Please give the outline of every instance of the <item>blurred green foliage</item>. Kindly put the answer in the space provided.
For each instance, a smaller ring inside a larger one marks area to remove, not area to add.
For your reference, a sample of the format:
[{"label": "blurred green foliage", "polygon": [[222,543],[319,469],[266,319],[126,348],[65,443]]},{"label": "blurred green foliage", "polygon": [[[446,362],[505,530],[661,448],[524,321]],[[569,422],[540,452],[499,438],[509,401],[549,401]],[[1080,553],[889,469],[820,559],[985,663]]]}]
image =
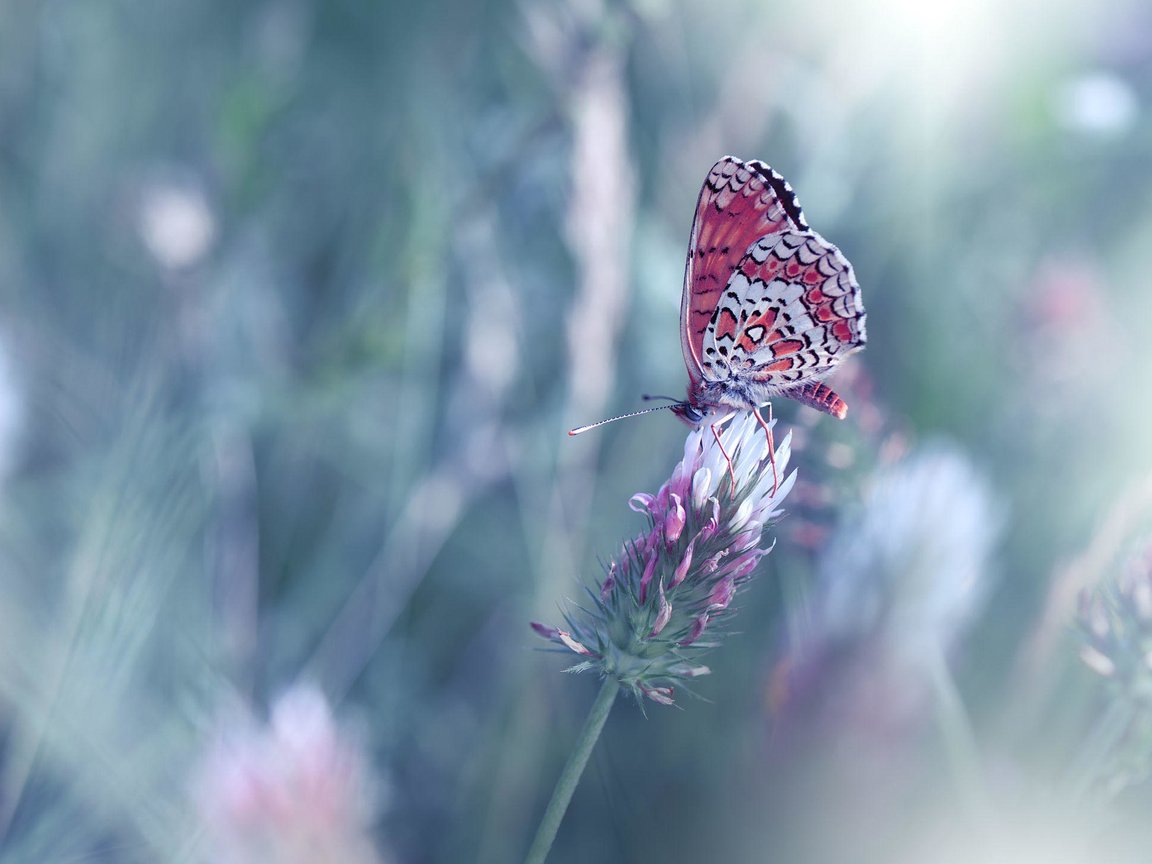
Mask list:
[{"label": "blurred green foliage", "polygon": [[[676,335],[682,259],[699,182],[721,154],[768,160],[797,187],[811,223],[852,259],[868,305],[869,349],[833,381],[853,408],[844,425],[786,404],[774,407],[803,445],[793,460],[808,488],[740,611],[736,633],[682,711],[617,705],[550,861],[996,861],[1102,860],[1102,849],[1144,860],[1146,788],[1107,800],[1092,779],[1107,695],[1075,656],[1075,592],[1107,578],[1127,543],[1152,523],[1147,252],[1152,235],[1152,17],[1143,3],[866,0],[835,6],[656,0],[358,2],[302,0],[71,3],[13,0],[0,13],[0,855],[10,861],[207,861],[189,783],[226,704],[266,705],[293,681],[312,681],[362,727],[385,793],[373,824],[384,860],[506,862],[519,858],[595,689],[538,648],[526,622],[553,614],[640,525],[627,497],[658,486],[678,457],[684,429],[660,413],[568,440],[566,428],[636,407],[643,392],[680,394],[685,380]],[[891,725],[892,681],[864,641],[832,646],[801,682],[783,683],[819,585],[812,577],[830,536],[860,513],[874,471],[937,434],[958,441],[1007,514],[987,580],[991,597],[926,685],[925,702]]]}]

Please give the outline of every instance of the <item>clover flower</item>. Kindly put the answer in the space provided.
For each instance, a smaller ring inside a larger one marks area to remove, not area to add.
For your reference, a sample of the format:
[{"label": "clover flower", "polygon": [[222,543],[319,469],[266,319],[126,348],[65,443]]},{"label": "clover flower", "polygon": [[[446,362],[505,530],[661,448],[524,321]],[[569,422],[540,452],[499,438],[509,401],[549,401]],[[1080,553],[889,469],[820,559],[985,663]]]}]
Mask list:
[{"label": "clover flower", "polygon": [[859,513],[843,522],[820,557],[815,602],[810,616],[815,638],[835,644],[880,637],[893,661],[914,668],[922,659],[938,651],[947,654],[980,613],[994,584],[991,560],[1003,520],[1002,510],[988,481],[964,452],[949,443],[937,441],[920,447],[900,461],[880,469],[874,477]]},{"label": "clover flower", "polygon": [[1081,594],[1080,625],[1085,640],[1080,655],[1087,666],[1109,682],[1110,698],[1093,742],[1100,754],[1093,767],[1095,779],[1108,794],[1114,795],[1131,786],[1145,782],[1152,773],[1152,544],[1145,542],[1143,548],[1129,559],[1117,578],[1104,588]]},{"label": "clover flower", "polygon": [[[648,516],[649,529],[627,542],[607,567],[607,574],[597,590],[588,590],[589,604],[566,616],[566,629],[532,623],[537,633],[584,659],[569,671],[595,671],[660,704],[674,704],[674,685],[710,673],[709,668],[696,662],[696,657],[716,645],[717,625],[732,613],[731,602],[770,549],[761,547],[763,529],[779,512],[779,506],[794,484],[795,472],[783,479],[775,490],[766,436],[750,412],[731,418],[719,433],[723,448],[708,425],[688,434],[682,459],[657,494],[638,493],[631,498],[631,508]],[[776,476],[783,477],[790,451],[790,435],[775,452]]]},{"label": "clover flower", "polygon": [[1095,593],[1084,592],[1080,600],[1080,621],[1085,640],[1080,657],[1092,670],[1116,683],[1129,696],[1152,707],[1152,544],[1138,554],[1131,558],[1115,583]]},{"label": "clover flower", "polygon": [[896,462],[879,468],[871,479],[859,507],[845,515],[816,559],[816,579],[809,601],[794,614],[785,652],[772,671],[768,690],[774,713],[799,733],[812,731],[816,720],[859,734],[899,736],[928,717],[941,671],[985,607],[995,582],[994,551],[1003,522],[1003,510],[989,481],[967,455],[955,445],[937,441],[918,447]]},{"label": "clover flower", "polygon": [[375,815],[376,790],[367,758],[357,741],[336,725],[326,698],[317,689],[297,685],[274,702],[267,726],[244,714],[225,724],[202,762],[195,791],[211,859],[219,864],[261,864],[272,861],[290,864],[318,861],[340,861],[349,864],[379,864],[382,860],[374,846],[371,830]]}]

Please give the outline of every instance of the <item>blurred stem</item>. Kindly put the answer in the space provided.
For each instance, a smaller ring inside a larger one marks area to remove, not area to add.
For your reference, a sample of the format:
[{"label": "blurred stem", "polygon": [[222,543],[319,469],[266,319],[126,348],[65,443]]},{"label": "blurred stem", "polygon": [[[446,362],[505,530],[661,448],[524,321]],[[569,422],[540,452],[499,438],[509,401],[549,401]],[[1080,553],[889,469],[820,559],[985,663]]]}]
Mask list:
[{"label": "blurred stem", "polygon": [[1122,700],[1113,700],[1094,726],[1070,772],[1071,787],[1076,795],[1083,796],[1100,779],[1102,768],[1119,743],[1128,734],[1133,722],[1134,712],[1130,704]]},{"label": "blurred stem", "polygon": [[525,864],[543,864],[551,848],[563,818],[596,742],[599,737],[619,691],[619,683],[616,678],[610,677],[605,680],[585,722],[579,738],[558,780],[551,799],[542,818],[532,845],[525,860]]},{"label": "blurred stem", "polygon": [[943,741],[957,790],[969,813],[978,826],[989,827],[992,821],[980,769],[980,755],[971,723],[942,650],[929,651],[928,663],[935,699],[935,713],[938,730]]}]

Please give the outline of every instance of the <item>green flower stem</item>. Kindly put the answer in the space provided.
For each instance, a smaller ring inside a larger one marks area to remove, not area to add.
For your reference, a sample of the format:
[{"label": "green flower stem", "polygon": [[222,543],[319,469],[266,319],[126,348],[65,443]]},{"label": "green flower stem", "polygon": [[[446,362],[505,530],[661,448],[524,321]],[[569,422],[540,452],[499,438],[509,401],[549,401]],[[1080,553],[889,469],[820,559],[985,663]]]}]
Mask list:
[{"label": "green flower stem", "polygon": [[959,795],[971,818],[979,825],[985,827],[995,823],[980,765],[982,761],[974,732],[962,699],[942,651],[929,649],[927,656],[932,685],[935,692],[935,708],[937,729],[941,737]]},{"label": "green flower stem", "polygon": [[558,780],[551,799],[540,822],[535,838],[525,860],[525,864],[543,864],[551,848],[563,818],[595,744],[598,739],[616,698],[620,685],[616,678],[611,676],[606,678],[586,720],[575,746]]}]

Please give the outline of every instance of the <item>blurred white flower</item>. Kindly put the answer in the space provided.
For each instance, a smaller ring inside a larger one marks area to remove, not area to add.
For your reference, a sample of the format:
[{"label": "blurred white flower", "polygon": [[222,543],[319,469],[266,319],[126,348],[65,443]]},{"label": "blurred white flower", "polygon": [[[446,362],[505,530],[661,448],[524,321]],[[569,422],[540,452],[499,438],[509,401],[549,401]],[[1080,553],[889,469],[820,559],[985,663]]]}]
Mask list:
[{"label": "blurred white flower", "polygon": [[964,454],[949,444],[924,445],[875,474],[856,515],[842,520],[818,560],[815,584],[810,599],[795,613],[789,638],[790,648],[774,665],[768,683],[768,699],[774,715],[790,729],[826,742],[846,734],[871,754],[868,758],[888,758],[910,740],[907,731],[926,719],[935,693],[940,699],[949,656],[984,608],[994,582],[991,556],[1002,522],[1002,512],[987,482]]},{"label": "blurred white flower", "polygon": [[201,260],[209,249],[216,235],[216,221],[201,188],[190,183],[156,182],[145,188],[141,196],[138,214],[138,228],[144,244],[162,266],[176,270],[193,266]]},{"label": "blurred white flower", "polygon": [[1075,77],[1062,84],[1053,96],[1053,111],[1058,121],[1065,127],[1071,130],[1106,137],[1118,136],[1131,128],[1136,119],[1139,109],[1137,97],[1131,85],[1120,77],[1108,72],[1097,71]]},{"label": "blurred white flower", "polygon": [[275,701],[268,724],[257,723],[249,714],[224,725],[204,759],[195,785],[198,807],[207,836],[209,859],[218,864],[309,864],[326,861],[348,864],[376,864],[383,860],[374,847],[370,829],[376,812],[376,792],[367,758],[356,740],[337,726],[325,697],[315,688],[297,685]]},{"label": "blurred white flower", "polygon": [[820,560],[813,623],[818,639],[833,643],[879,637],[889,658],[901,666],[914,665],[948,651],[983,607],[992,584],[989,559],[1003,519],[987,482],[962,452],[947,444],[926,445],[898,463],[877,472],[859,515],[840,526]]}]

